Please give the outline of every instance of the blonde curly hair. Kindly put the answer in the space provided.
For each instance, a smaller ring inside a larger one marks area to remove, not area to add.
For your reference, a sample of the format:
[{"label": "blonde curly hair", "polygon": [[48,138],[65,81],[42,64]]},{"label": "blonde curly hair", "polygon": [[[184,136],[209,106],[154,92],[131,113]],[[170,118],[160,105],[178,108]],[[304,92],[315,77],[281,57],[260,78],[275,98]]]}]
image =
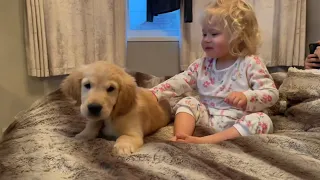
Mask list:
[{"label": "blonde curly hair", "polygon": [[258,24],[255,13],[252,7],[247,3],[243,0],[218,0],[214,3],[209,3],[205,9],[202,17],[201,18],[201,22],[202,26],[210,26],[214,25],[216,29],[226,32],[229,37],[229,53],[234,56],[243,57],[257,54],[257,51],[261,43],[261,39],[260,32]]}]

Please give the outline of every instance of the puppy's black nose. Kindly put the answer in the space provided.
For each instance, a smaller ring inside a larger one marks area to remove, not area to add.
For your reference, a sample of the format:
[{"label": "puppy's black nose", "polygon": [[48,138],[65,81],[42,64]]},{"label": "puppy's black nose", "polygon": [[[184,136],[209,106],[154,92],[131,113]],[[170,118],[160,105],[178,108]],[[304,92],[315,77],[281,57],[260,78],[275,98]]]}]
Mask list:
[{"label": "puppy's black nose", "polygon": [[96,103],[91,103],[93,104],[90,104],[87,106],[88,110],[89,111],[91,115],[98,116],[100,113],[102,109],[102,106],[101,105]]}]

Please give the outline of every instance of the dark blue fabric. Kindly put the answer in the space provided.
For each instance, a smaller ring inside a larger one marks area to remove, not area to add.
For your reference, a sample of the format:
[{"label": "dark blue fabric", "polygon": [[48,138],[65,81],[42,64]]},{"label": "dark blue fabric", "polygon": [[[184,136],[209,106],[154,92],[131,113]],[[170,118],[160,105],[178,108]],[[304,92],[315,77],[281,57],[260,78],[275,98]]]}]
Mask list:
[{"label": "dark blue fabric", "polygon": [[[161,14],[171,12],[177,10],[181,8],[181,0],[147,0],[147,22],[153,22],[153,17],[159,15],[157,14]],[[184,22],[186,23],[188,23],[192,22],[193,17],[192,10],[192,0],[183,0],[184,2]]]}]

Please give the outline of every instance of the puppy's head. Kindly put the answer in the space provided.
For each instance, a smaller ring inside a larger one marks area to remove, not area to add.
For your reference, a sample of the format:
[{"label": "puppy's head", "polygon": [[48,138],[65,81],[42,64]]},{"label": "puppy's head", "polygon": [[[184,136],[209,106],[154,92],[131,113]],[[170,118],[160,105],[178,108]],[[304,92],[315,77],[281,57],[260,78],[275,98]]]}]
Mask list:
[{"label": "puppy's head", "polygon": [[80,106],[80,110],[82,115],[91,120],[104,120],[110,118],[110,116],[115,117],[125,114],[130,111],[136,100],[136,83],[133,77],[128,74],[121,68],[116,65],[102,61],[97,61],[97,62],[87,65],[76,70],[67,77],[65,79],[61,85],[61,90],[65,96],[75,100]]}]

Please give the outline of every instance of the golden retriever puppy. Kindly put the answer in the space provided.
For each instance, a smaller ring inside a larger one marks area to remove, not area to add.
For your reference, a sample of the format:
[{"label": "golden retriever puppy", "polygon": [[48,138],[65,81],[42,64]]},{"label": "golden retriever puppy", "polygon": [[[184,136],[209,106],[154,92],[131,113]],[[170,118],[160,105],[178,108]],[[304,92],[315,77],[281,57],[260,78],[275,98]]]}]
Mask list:
[{"label": "golden retriever puppy", "polygon": [[89,140],[97,137],[100,130],[104,122],[103,134],[107,136],[114,136],[118,137],[114,146],[113,151],[119,155],[129,155],[134,152],[143,145],[143,137],[154,132],[160,128],[166,126],[170,120],[171,109],[168,101],[156,102],[152,93],[148,90],[137,86],[134,78],[125,72],[125,70],[113,64],[103,61],[99,61],[94,63],[86,65],[76,70],[63,80],[61,84],[61,90],[66,97],[69,97],[76,101],[80,107],[81,114],[88,119],[84,130],[75,136],[78,139],[84,139]]}]

